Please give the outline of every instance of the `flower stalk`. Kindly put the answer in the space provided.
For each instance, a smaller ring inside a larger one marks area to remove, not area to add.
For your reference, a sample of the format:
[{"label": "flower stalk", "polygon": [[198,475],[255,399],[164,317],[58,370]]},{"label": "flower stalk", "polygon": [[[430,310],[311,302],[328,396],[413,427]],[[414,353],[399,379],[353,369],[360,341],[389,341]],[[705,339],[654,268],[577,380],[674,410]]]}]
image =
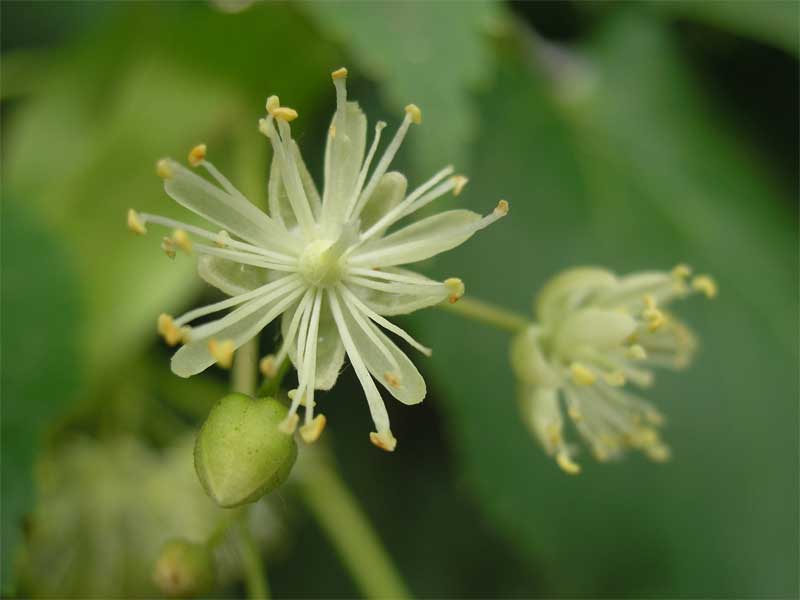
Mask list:
[{"label": "flower stalk", "polygon": [[442,303],[438,306],[462,317],[474,320],[499,329],[513,333],[518,333],[530,325],[530,320],[523,315],[491,303],[473,298],[463,296],[457,303]]}]

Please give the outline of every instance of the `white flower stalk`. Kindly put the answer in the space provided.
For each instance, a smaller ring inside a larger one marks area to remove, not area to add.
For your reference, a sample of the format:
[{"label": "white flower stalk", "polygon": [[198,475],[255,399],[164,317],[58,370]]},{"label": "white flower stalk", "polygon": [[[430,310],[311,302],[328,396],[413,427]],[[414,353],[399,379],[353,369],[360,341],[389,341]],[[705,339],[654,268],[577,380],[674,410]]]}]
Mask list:
[{"label": "white flower stalk", "polygon": [[652,385],[654,367],[683,368],[689,363],[696,345],[695,337],[688,328],[663,308],[672,301],[700,291],[710,298],[716,295],[716,285],[710,277],[702,275],[689,280],[689,267],[681,265],[669,272],[642,272],[622,277],[598,268],[579,268],[566,271],[549,282],[539,296],[536,306],[537,322],[515,338],[511,351],[512,364],[520,384],[520,402],[526,424],[566,473],[575,474],[581,470],[573,458],[575,449],[564,441],[565,412],[580,435],[591,448],[597,459],[603,461],[618,457],[628,448],[640,449],[656,462],[668,459],[670,449],[660,440],[658,429],[664,419],[652,405],[624,389],[627,382],[639,387]]},{"label": "white flower stalk", "polygon": [[[166,314],[159,318],[158,329],[170,345],[185,344],[172,358],[172,370],[181,377],[193,376],[215,363],[229,367],[234,351],[280,316],[283,341],[278,353],[261,361],[262,372],[270,376],[288,355],[298,372],[298,387],[289,393],[292,403],[282,429],[289,434],[297,427],[299,406],[305,407],[305,424],[299,429],[306,442],[317,439],[325,425],[325,416],[315,413],[315,391],[331,389],[338,376],[346,353],[366,395],[376,430],[369,437],[376,446],[391,451],[396,444],[377,382],[404,405],[422,402],[426,392],[425,382],[405,353],[381,331],[390,331],[427,356],[431,351],[384,317],[407,313],[445,301],[455,302],[465,292],[462,281],[453,277],[439,282],[399,267],[452,249],[509,212],[504,200],[486,217],[467,210],[450,210],[392,230],[396,224],[446,193],[459,194],[467,180],[448,167],[408,194],[405,176],[388,170],[411,125],[421,123],[421,110],[413,104],[406,106],[404,119],[379,160],[375,160],[385,122],[377,122],[372,143],[367,150],[367,121],[357,103],[347,101],[345,68],[331,73],[336,91],[337,108],[328,133],[324,165],[325,190],[320,196],[291,133],[291,123],[298,115],[273,96],[267,100],[267,116],[259,122],[259,130],[268,138],[274,151],[269,184],[269,216],[254,206],[206,159],[206,145],[196,146],[189,154],[190,165],[206,169],[214,184],[168,158],[158,162],[157,172],[164,180],[165,190],[175,201],[223,230],[211,231],[155,215],[129,212],[128,225],[135,233],[144,234],[151,223],[174,231],[161,245],[171,258],[179,250],[199,254],[198,269],[203,278],[232,297],[174,318]],[[191,321],[228,309],[234,310],[216,320],[190,328]]]}]

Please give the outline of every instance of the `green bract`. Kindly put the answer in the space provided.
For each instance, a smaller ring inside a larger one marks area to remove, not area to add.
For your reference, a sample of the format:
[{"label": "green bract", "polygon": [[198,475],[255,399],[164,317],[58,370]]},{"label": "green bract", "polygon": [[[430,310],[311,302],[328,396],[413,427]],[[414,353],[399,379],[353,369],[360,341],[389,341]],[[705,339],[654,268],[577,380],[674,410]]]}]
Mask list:
[{"label": "green bract", "polygon": [[277,425],[287,416],[287,408],[272,398],[254,399],[242,394],[231,394],[221,399],[212,409],[197,438],[195,449],[195,467],[199,478],[206,491],[220,507],[229,508],[256,501],[283,483],[287,477],[296,459],[297,449],[293,436],[280,432]]}]

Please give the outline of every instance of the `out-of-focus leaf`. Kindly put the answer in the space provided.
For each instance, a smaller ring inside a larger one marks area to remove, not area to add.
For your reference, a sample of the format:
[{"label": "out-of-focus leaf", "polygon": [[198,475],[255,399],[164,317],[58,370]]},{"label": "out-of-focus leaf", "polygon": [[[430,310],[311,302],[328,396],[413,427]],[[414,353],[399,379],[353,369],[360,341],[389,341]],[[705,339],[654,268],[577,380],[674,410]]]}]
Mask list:
[{"label": "out-of-focus leaf", "polygon": [[[156,597],[158,593],[152,582],[153,568],[160,546],[170,538],[183,538],[203,544],[222,519],[231,518],[206,496],[197,480],[192,466],[193,436],[183,436],[162,454],[156,453],[131,437],[101,443],[80,437],[45,458],[39,471],[40,501],[30,523],[28,540],[20,569],[20,587],[33,597],[94,598]],[[250,520],[261,543],[274,543],[281,530],[274,514],[264,502],[255,505]],[[231,542],[216,549],[221,582],[225,583],[240,575],[242,561]]]},{"label": "out-of-focus leaf", "polygon": [[2,580],[4,593],[10,589],[10,569],[20,532],[20,520],[33,504],[32,468],[39,446],[39,439],[48,421],[72,402],[81,381],[79,352],[82,325],[77,281],[62,246],[33,213],[5,193],[3,200],[2,223],[2,333],[3,374],[2,382]]},{"label": "out-of-focus leaf", "polygon": [[414,150],[414,166],[428,172],[450,162],[465,165],[468,145],[476,139],[478,115],[469,99],[470,92],[487,81],[491,64],[484,36],[502,17],[502,8],[498,3],[479,1],[450,3],[443,2],[421,3],[386,2],[378,3],[344,2],[311,2],[304,5],[322,30],[342,42],[350,51],[357,67],[381,84],[380,92],[388,104],[397,110],[397,121],[402,117],[401,108],[414,102],[422,108],[423,125],[411,131],[409,143]]},{"label": "out-of-focus leaf", "polygon": [[655,8],[669,16],[695,20],[780,48],[794,55],[800,54],[800,3],[792,0],[724,0],[709,2],[701,2],[690,0],[674,0],[665,2],[653,2]]},{"label": "out-of-focus leaf", "polygon": [[665,268],[684,260],[719,277],[721,296],[711,304],[695,299],[678,308],[699,331],[703,345],[694,366],[679,375],[662,374],[650,396],[669,417],[666,436],[675,449],[672,463],[656,466],[635,455],[615,465],[598,465],[584,452],[584,472],[578,477],[563,475],[523,427],[515,405],[515,389],[507,358],[509,336],[430,311],[421,314],[423,339],[448,341],[437,346],[431,363],[442,390],[465,472],[489,513],[552,577],[550,595],[711,596],[791,596],[797,593],[798,414],[796,225],[778,186],[736,136],[735,125],[719,119],[700,92],[676,48],[660,25],[624,13],[596,39],[580,64],[552,51],[529,59],[546,62],[559,78],[556,85],[520,67],[505,67],[484,107],[491,105],[494,117],[484,133],[466,200],[494,195],[510,199],[510,216],[442,259],[436,270],[463,276],[469,293],[527,312],[534,292],[556,271],[575,264],[600,264],[622,272],[643,268]]}]

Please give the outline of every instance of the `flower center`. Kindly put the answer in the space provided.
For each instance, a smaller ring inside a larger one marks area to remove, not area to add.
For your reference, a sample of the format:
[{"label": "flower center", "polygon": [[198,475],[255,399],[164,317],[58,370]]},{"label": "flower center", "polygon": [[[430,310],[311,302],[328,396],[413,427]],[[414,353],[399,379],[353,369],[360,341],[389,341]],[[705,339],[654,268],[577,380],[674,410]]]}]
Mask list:
[{"label": "flower center", "polygon": [[317,240],[310,243],[304,250],[300,258],[298,270],[308,283],[315,286],[326,287],[333,285],[341,279],[342,273],[342,266],[341,253],[334,242],[327,240]]}]

